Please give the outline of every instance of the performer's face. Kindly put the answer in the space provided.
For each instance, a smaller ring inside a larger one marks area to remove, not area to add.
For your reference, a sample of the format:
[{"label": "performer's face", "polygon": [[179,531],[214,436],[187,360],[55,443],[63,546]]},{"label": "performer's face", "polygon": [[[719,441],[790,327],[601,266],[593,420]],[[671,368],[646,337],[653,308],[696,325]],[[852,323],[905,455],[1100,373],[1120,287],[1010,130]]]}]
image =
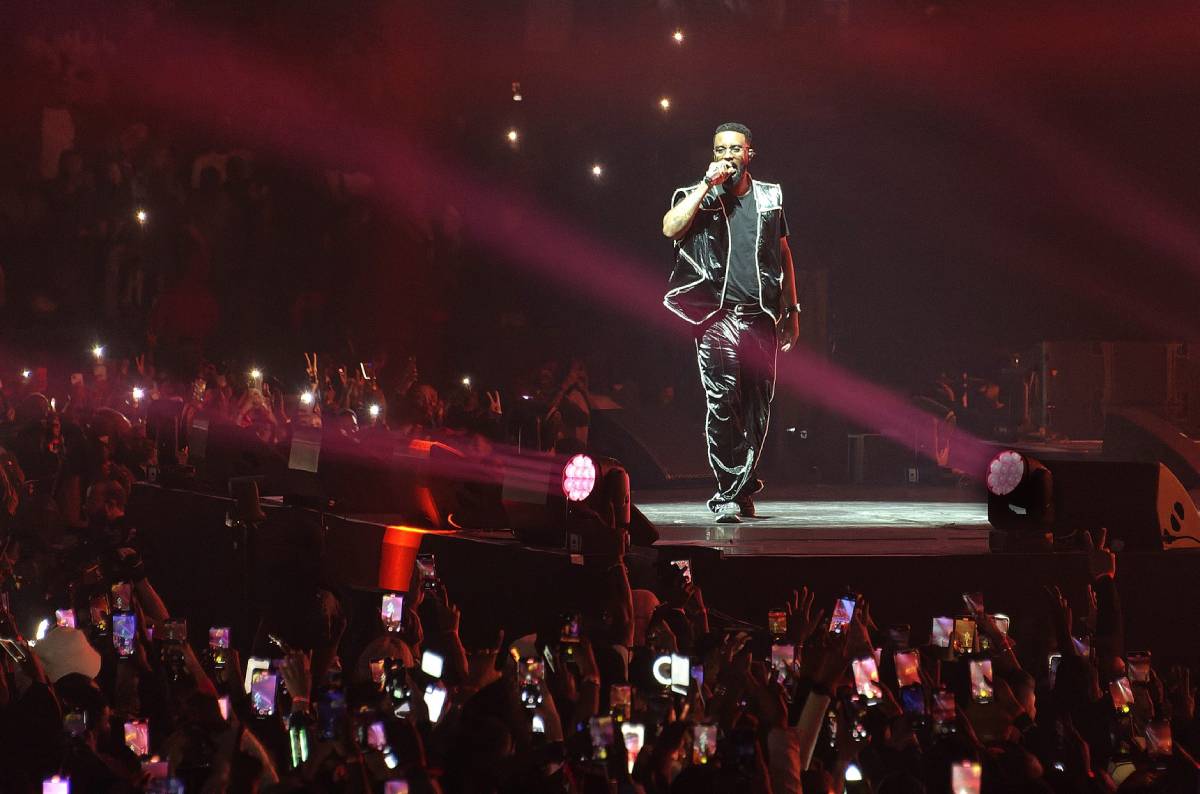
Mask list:
[{"label": "performer's face", "polygon": [[729,184],[737,182],[745,171],[751,157],[750,150],[744,134],[732,131],[724,131],[714,135],[713,148],[713,162],[726,162],[737,168],[737,172],[729,179]]}]

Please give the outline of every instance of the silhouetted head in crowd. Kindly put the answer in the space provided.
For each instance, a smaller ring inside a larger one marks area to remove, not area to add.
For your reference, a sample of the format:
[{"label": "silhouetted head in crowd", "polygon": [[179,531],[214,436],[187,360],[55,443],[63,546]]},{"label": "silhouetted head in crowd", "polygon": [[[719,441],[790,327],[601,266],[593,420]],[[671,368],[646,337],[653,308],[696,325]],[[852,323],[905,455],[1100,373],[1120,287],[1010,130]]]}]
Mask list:
[{"label": "silhouetted head in crowd", "polygon": [[87,509],[89,517],[97,523],[110,523],[124,516],[127,503],[127,494],[118,481],[106,480],[95,483],[89,488],[87,496]]}]

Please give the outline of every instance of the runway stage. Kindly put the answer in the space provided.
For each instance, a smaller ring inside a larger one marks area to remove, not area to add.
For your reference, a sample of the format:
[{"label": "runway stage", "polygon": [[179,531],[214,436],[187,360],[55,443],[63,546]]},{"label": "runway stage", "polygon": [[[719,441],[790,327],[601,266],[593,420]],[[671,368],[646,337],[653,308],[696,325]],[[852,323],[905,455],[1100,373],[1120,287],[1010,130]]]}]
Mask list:
[{"label": "runway stage", "polygon": [[892,488],[811,486],[785,489],[775,493],[766,490],[756,502],[758,517],[735,524],[717,524],[705,505],[706,491],[665,491],[634,494],[635,504],[657,528],[661,537],[658,545],[703,547],[719,551],[723,556],[778,556],[801,557],[859,556],[954,556],[989,554],[986,501],[976,489],[940,488]]}]

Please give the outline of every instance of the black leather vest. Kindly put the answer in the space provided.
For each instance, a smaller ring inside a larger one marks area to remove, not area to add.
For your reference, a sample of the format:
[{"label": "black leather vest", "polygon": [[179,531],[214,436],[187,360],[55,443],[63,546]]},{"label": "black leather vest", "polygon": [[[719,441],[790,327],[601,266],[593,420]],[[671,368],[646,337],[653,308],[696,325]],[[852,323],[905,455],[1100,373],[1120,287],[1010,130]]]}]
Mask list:
[{"label": "black leather vest", "polygon": [[[703,324],[725,305],[726,271],[730,256],[730,234],[728,218],[719,199],[710,192],[705,198],[685,235],[675,243],[675,263],[669,279],[664,306],[691,324]],[[779,185],[751,180],[758,212],[758,228],[756,240],[760,308],[778,322],[783,277],[780,238],[780,220],[782,213],[782,193]],[[672,197],[672,207],[696,186],[677,188]]]}]

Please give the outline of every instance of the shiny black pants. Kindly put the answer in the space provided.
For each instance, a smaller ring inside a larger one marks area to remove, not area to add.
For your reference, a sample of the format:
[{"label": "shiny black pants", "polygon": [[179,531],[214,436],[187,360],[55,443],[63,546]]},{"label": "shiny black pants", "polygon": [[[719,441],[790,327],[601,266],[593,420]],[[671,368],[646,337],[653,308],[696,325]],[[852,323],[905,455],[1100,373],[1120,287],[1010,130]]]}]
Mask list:
[{"label": "shiny black pants", "polygon": [[770,406],[774,391],[777,348],[776,326],[770,316],[763,314],[741,315],[723,309],[711,323],[703,327],[697,339],[697,357],[707,405],[706,432],[708,459],[717,481],[717,491],[707,503],[714,512],[723,504],[734,501],[744,491],[753,487],[769,421]]}]

